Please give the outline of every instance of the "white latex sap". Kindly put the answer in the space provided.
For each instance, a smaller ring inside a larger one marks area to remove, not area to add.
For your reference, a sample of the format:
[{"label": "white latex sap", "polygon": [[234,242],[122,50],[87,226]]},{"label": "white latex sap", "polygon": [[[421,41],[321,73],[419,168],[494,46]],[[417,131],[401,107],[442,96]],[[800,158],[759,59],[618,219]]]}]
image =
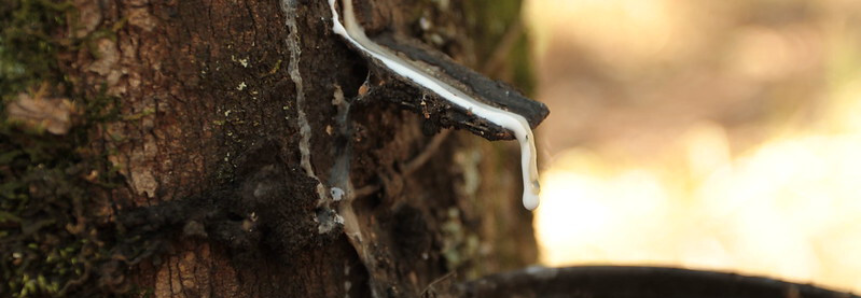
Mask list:
[{"label": "white latex sap", "polygon": [[475,115],[497,125],[512,131],[520,144],[523,187],[523,204],[526,209],[531,210],[535,209],[539,203],[539,187],[535,145],[532,131],[526,119],[522,116],[481,102],[448,84],[428,74],[410,62],[396,55],[391,51],[377,44],[369,39],[355,17],[352,0],[341,1],[344,17],[344,24],[339,19],[339,14],[335,7],[335,0],[328,0],[333,16],[333,31],[344,38],[359,50],[379,61],[392,71],[433,92],[453,104],[469,111]]}]

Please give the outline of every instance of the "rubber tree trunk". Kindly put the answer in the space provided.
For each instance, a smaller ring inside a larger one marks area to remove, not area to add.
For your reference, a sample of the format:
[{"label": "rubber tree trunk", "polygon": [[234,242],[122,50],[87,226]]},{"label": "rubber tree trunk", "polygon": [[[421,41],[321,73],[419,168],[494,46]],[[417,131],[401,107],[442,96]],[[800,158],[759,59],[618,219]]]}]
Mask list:
[{"label": "rubber tree trunk", "polygon": [[[533,263],[536,257],[530,214],[520,206],[519,149],[511,142],[492,143],[466,132],[442,130],[388,100],[361,96],[379,82],[366,62],[331,31],[331,15],[327,1],[137,0],[111,1],[2,0],[4,29],[0,49],[4,62],[2,147],[3,211],[0,223],[5,284],[0,286],[0,296],[25,297],[124,294],[134,297],[372,297],[413,297],[428,295],[450,283]],[[494,77],[529,86],[518,18],[519,1],[477,1],[374,0],[373,29],[390,28],[416,38],[474,69],[492,71]],[[351,232],[362,234],[362,242],[349,238]]]}]

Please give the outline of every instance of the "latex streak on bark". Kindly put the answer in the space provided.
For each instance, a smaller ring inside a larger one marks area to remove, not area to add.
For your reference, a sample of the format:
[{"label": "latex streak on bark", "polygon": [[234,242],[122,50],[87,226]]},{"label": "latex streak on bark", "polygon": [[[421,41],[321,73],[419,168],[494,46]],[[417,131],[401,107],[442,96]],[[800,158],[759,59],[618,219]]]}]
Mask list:
[{"label": "latex streak on bark", "polygon": [[335,0],[328,0],[333,16],[333,31],[341,36],[353,46],[367,56],[378,61],[387,68],[401,77],[408,79],[411,83],[436,94],[454,105],[469,111],[479,117],[513,132],[520,145],[523,187],[523,204],[526,209],[531,210],[535,209],[539,203],[539,187],[535,145],[533,133],[526,119],[521,115],[492,106],[477,100],[468,95],[464,92],[428,74],[411,62],[400,57],[390,50],[370,40],[356,18],[351,0],[340,2],[343,13],[343,23],[341,23]]}]

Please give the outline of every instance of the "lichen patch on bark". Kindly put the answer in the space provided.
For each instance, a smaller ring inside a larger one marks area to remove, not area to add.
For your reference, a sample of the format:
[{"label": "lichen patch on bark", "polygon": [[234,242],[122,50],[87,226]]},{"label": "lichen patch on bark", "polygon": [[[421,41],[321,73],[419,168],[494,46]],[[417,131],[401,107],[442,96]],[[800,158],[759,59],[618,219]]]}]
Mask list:
[{"label": "lichen patch on bark", "polygon": [[123,87],[119,86],[120,80],[123,75],[123,70],[118,64],[121,58],[117,46],[116,42],[108,38],[103,38],[96,41],[96,50],[99,54],[97,59],[90,64],[87,68],[87,70],[95,73],[103,78],[108,87],[107,93],[113,96],[117,96],[122,95],[125,91]]},{"label": "lichen patch on bark", "polygon": [[75,107],[67,98],[45,98],[46,94],[36,94],[35,96],[25,93],[20,93],[15,100],[8,102],[5,107],[7,120],[15,123],[19,123],[32,130],[45,130],[56,135],[62,135],[67,133],[72,127],[72,116],[77,112]]}]

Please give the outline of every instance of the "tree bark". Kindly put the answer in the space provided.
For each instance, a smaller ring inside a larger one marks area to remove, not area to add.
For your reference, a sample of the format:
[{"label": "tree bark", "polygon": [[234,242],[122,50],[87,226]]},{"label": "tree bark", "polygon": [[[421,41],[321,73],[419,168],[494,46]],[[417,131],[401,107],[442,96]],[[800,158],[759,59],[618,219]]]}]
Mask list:
[{"label": "tree bark", "polygon": [[[70,132],[30,132],[51,142],[68,142],[82,174],[72,182],[89,194],[78,209],[68,206],[69,221],[92,225],[92,233],[76,233],[65,226],[42,229],[78,239],[86,235],[97,254],[72,281],[45,273],[48,282],[20,295],[32,278],[22,278],[12,252],[24,251],[24,255],[53,252],[49,242],[27,254],[21,239],[43,239],[21,232],[41,215],[28,215],[16,222],[2,219],[10,250],[4,253],[4,275],[21,279],[21,284],[0,288],[19,297],[125,294],[138,297],[410,297],[447,292],[446,284],[533,263],[537,255],[529,213],[520,206],[519,151],[513,142],[492,143],[465,132],[443,130],[385,99],[363,96],[367,88],[376,88],[380,75],[331,31],[332,18],[327,1],[227,1],[73,0],[70,7],[49,8],[48,1],[10,0],[10,11],[29,3],[67,21],[55,23],[48,35],[73,41],[57,44],[55,73],[46,90],[51,96],[72,102]],[[523,70],[505,68],[500,60],[526,61],[521,51],[507,54],[519,35],[516,24],[519,1],[455,1],[375,0],[369,30],[395,30],[422,41],[475,69],[489,69],[509,80],[523,76]],[[5,148],[24,149],[23,138],[8,136],[3,138]],[[4,89],[4,101],[20,104],[24,96]],[[11,162],[3,179],[24,178]],[[18,137],[30,122],[22,120],[10,128]],[[39,201],[32,187],[13,191]],[[86,117],[113,110],[97,120]]]}]

